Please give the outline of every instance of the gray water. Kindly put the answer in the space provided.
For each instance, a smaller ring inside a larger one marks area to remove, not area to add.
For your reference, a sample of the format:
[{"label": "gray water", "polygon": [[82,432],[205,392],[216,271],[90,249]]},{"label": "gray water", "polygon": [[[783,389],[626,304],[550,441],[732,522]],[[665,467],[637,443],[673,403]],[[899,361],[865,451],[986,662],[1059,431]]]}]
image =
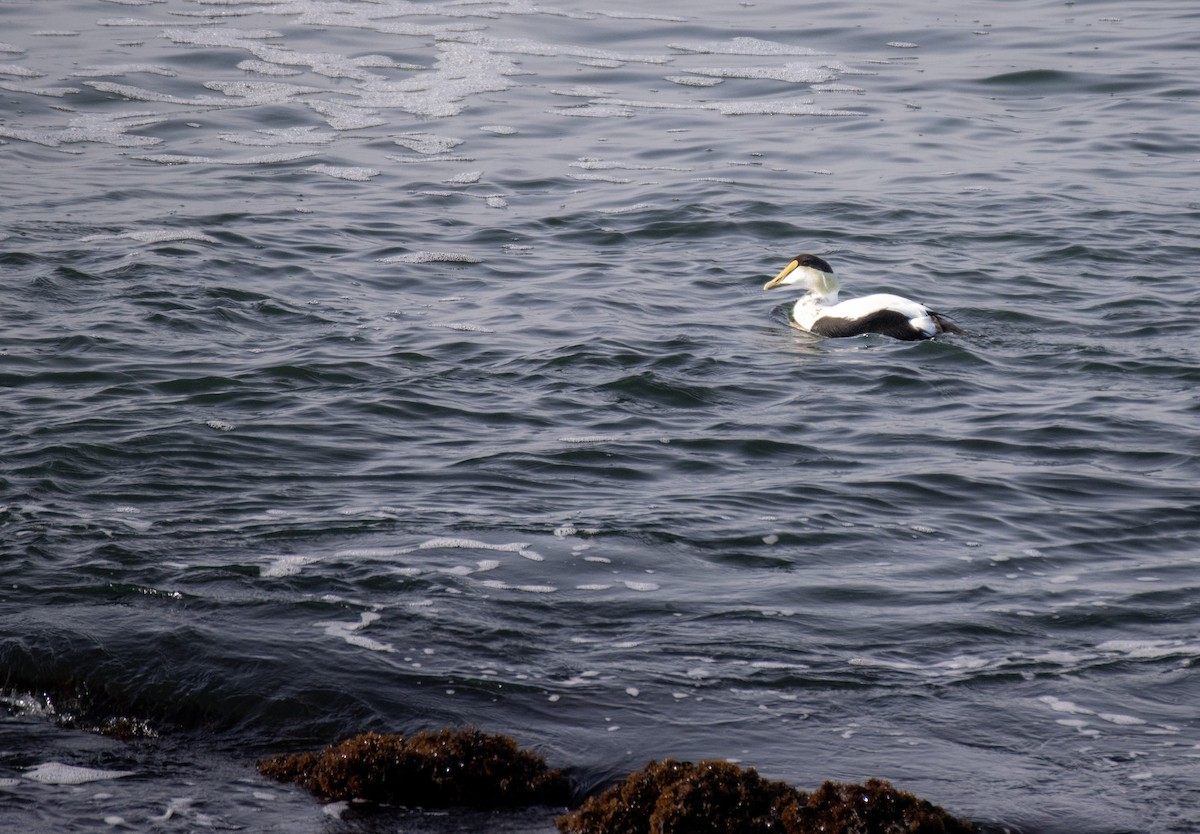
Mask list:
[{"label": "gray water", "polygon": [[[910,3],[902,10],[778,2],[535,6],[525,2],[73,0],[0,5],[0,686],[0,828],[24,831],[551,831],[553,814],[357,816],[256,776],[257,756],[318,746],[367,729],[402,731],[469,724],[516,736],[590,791],[659,757],[726,757],[802,787],[878,776],[996,829],[1055,833],[1200,831],[1200,570],[1197,125],[1200,16],[1189,3]],[[787,326],[788,291],[760,289],[797,252],[821,253],[839,271],[846,296],[884,291],[920,298],[969,332],[918,344],[868,337],[824,341]],[[127,743],[89,732],[114,717],[144,723],[156,736]]]}]

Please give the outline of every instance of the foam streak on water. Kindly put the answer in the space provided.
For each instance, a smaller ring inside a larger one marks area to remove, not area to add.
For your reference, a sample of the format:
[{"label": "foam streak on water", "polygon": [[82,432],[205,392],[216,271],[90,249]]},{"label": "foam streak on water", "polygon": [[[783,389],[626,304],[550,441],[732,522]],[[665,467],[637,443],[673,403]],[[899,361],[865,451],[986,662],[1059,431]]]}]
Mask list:
[{"label": "foam streak on water", "polygon": [[[355,805],[324,813],[304,795],[263,782],[249,765],[258,755],[322,745],[360,731],[475,725],[536,747],[588,789],[662,757],[729,757],[800,786],[878,776],[1001,829],[1070,834],[1199,829],[1200,551],[1196,262],[1194,16],[1183,8],[918,2],[900,10],[701,2],[667,14],[612,0],[601,7],[513,2],[70,0],[0,6],[0,262],[6,290],[0,321],[0,830],[359,830]],[[787,290],[761,291],[764,281],[799,251],[819,252],[838,269],[846,296],[893,291],[924,300],[969,332],[929,343],[814,338],[786,326]],[[550,812],[480,822],[487,830],[552,831]],[[475,823],[411,813],[395,825],[440,834]]]}]

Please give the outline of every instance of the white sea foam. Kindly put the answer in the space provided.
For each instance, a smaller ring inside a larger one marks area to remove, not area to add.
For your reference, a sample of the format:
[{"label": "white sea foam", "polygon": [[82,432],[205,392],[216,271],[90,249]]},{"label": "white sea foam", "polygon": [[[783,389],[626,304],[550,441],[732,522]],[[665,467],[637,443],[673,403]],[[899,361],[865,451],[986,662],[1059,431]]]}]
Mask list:
[{"label": "white sea foam", "polygon": [[519,38],[497,38],[476,33],[467,33],[455,37],[456,40],[474,44],[482,47],[490,53],[506,53],[547,57],[563,56],[611,62],[618,66],[626,63],[665,64],[669,62],[668,58],[660,55],[624,53],[571,44],[554,44]]},{"label": "white sea foam", "polygon": [[348,644],[374,651],[390,653],[396,650],[389,644],[380,642],[358,633],[380,618],[379,614],[371,612],[363,612],[358,623],[332,622],[320,622],[316,625],[324,627],[324,632],[327,636],[341,638]]},{"label": "white sea foam", "polygon": [[722,77],[686,76],[672,75],[674,76],[666,76],[665,80],[675,84],[683,86],[704,88],[718,85],[724,82]]},{"label": "white sea foam", "polygon": [[1090,726],[1088,722],[1065,719],[1056,721],[1056,723],[1067,726],[1072,726],[1080,735],[1092,738],[1099,738],[1102,734],[1100,730]]},{"label": "white sea foam", "polygon": [[1200,642],[1190,642],[1178,640],[1110,640],[1100,644],[1096,647],[1098,651],[1116,653],[1142,659],[1153,659],[1164,658],[1182,654],[1193,657],[1200,655]]},{"label": "white sea foam", "polygon": [[383,76],[369,72],[368,68],[420,68],[400,64],[384,56],[372,55],[353,58],[335,53],[304,53],[267,44],[256,44],[247,46],[260,61],[270,64],[285,67],[302,67],[315,74],[335,79],[344,78],[365,82],[375,79],[383,80]]},{"label": "white sea foam", "polygon": [[642,202],[631,205],[609,209],[600,209],[601,213],[614,215],[638,212],[656,208],[655,204]]},{"label": "white sea foam", "polygon": [[143,147],[159,144],[162,140],[154,137],[129,135],[125,131],[166,122],[168,118],[140,112],[123,114],[81,114],[73,117],[65,128],[49,131],[31,130],[0,126],[0,137],[6,136],[52,147],[70,143],[92,142],[120,147]]},{"label": "white sea foam", "polygon": [[32,78],[43,77],[45,73],[17,65],[9,64],[6,65],[0,64],[0,75],[9,75],[24,78]]},{"label": "white sea foam", "polygon": [[222,140],[236,145],[266,147],[277,147],[283,145],[325,145],[333,142],[338,134],[319,131],[313,126],[298,126],[289,128],[276,128],[258,129],[251,133],[234,133],[226,132],[218,134]]},{"label": "white sea foam", "polygon": [[0,702],[14,714],[36,716],[42,719],[51,719],[54,714],[53,708],[44,700],[23,694],[15,693],[6,694],[0,691]]},{"label": "white sea foam", "polygon": [[[98,26],[109,27],[160,27],[163,25],[161,20],[157,20],[142,18],[124,17],[126,18],[101,18],[96,21]],[[196,23],[184,23],[181,25],[205,25],[202,23],[198,22]],[[139,5],[137,4],[124,4],[127,5]]]},{"label": "white sea foam", "polygon": [[297,151],[272,153],[240,158],[218,158],[203,156],[196,156],[169,154],[159,154],[136,156],[136,159],[170,165],[197,164],[232,165],[265,165],[285,163],[307,158],[317,155],[319,151]]},{"label": "white sea foam", "polygon": [[357,130],[384,125],[389,122],[380,115],[377,109],[336,102],[320,100],[308,100],[304,103],[313,110],[323,116],[328,125],[336,130],[344,131]]},{"label": "white sea foam", "polygon": [[517,128],[506,125],[484,125],[479,128],[481,131],[497,135],[512,135],[519,132]]},{"label": "white sea foam", "polygon": [[323,164],[309,166],[306,170],[311,172],[324,174],[334,178],[353,181],[367,181],[381,173],[379,169],[364,167],[350,167],[334,166]]},{"label": "white sea foam", "polygon": [[671,102],[659,100],[626,99],[612,98],[597,98],[592,101],[591,105],[616,107],[626,109],[667,110],[685,110],[712,109],[706,105],[684,102]]},{"label": "white sea foam", "polygon": [[70,73],[70,77],[91,77],[89,78],[123,75],[133,73],[145,73],[168,77],[177,77],[178,73],[171,68],[160,65],[144,63],[131,63],[99,66],[82,67]]},{"label": "white sea foam", "polygon": [[948,660],[939,662],[936,666],[951,670],[972,670],[984,668],[989,666],[989,661],[981,657],[970,656],[966,655],[959,655]]},{"label": "white sea foam", "polygon": [[709,108],[728,116],[749,115],[822,116],[832,117],[837,116],[860,116],[866,114],[861,111],[821,109],[813,105],[812,100],[779,100],[775,101],[747,102],[728,102],[716,103]]},{"label": "white sea foam", "polygon": [[480,258],[460,253],[434,252],[422,251],[376,259],[380,263],[407,263],[416,264],[436,262],[455,263],[466,263],[471,264],[480,263]]},{"label": "white sea foam", "polygon": [[623,585],[630,590],[642,592],[647,592],[659,590],[660,586],[659,584],[652,582],[625,580]]},{"label": "white sea foam", "polygon": [[1054,711],[1073,714],[1094,715],[1094,711],[1081,707],[1070,701],[1065,700],[1052,696],[1042,696],[1037,699]]},{"label": "white sea foam", "polygon": [[46,784],[65,785],[77,785],[91,782],[121,778],[126,776],[133,775],[134,771],[109,770],[69,765],[58,762],[51,761],[30,768],[23,774],[25,778]]},{"label": "white sea foam", "polygon": [[401,134],[392,138],[394,143],[424,155],[435,155],[444,154],[456,147],[463,144],[464,140],[457,138],[425,133],[414,132]]},{"label": "white sea foam", "polygon": [[1071,727],[1077,729],[1081,729],[1088,726],[1090,722],[1083,719],[1074,718],[1074,719],[1062,718],[1064,719],[1056,719],[1055,723],[1062,726]]},{"label": "white sea foam", "polygon": [[521,73],[519,67],[509,59],[460,44],[439,43],[440,54],[432,69],[414,78],[401,81],[372,80],[361,85],[357,95],[365,106],[400,109],[418,116],[446,118],[462,112],[466,98],[486,92],[502,92],[514,84],[507,77]]},{"label": "white sea foam", "polygon": [[195,107],[214,107],[251,106],[263,102],[250,99],[232,99],[228,97],[220,98],[213,96],[197,96],[190,98],[185,98],[130,85],[104,81],[85,81],[84,84],[98,91],[112,93],[131,100],[184,105]]},{"label": "white sea foam", "polygon": [[479,182],[483,175],[483,171],[464,171],[445,181],[450,184],[473,184]]},{"label": "white sea foam", "polygon": [[571,179],[582,182],[600,182],[614,184],[628,184],[634,181],[629,178],[619,177],[610,175],[596,174],[568,174]]},{"label": "white sea foam", "polygon": [[511,584],[498,580],[486,579],[488,580],[481,580],[479,584],[489,588],[500,590],[514,590],[529,593],[536,593],[543,594],[556,592],[558,590],[555,586],[535,584]]},{"label": "white sea foam", "polygon": [[587,98],[603,98],[613,96],[613,90],[606,88],[602,88],[589,85],[577,85],[567,88],[554,88],[549,91],[552,95],[568,97]]},{"label": "white sea foam", "polygon": [[691,168],[661,168],[619,160],[609,160],[591,157],[582,157],[570,163],[568,167],[575,167],[587,170],[603,170],[616,169],[645,171],[652,170],[666,170],[687,171]]},{"label": "white sea foam", "polygon": [[555,115],[586,118],[631,118],[635,115],[635,111],[629,107],[587,104],[579,107],[563,108],[558,108],[548,111]]},{"label": "white sea foam", "polygon": [[790,83],[816,84],[834,80],[838,76],[827,68],[813,64],[790,62],[779,66],[687,68],[686,72],[696,75],[716,78],[735,79],[774,80]]},{"label": "white sea foam", "polygon": [[418,545],[418,549],[453,549],[457,548],[491,550],[505,552],[516,552],[524,556],[528,549],[528,544],[519,542],[498,544],[489,543],[477,540],[454,538],[435,538],[423,542]]},{"label": "white sea foam", "polygon": [[224,48],[253,48],[256,42],[282,38],[283,34],[279,31],[259,29],[251,30],[228,27],[191,29],[174,28],[162,31],[161,36],[177,44]]},{"label": "white sea foam", "polygon": [[434,322],[430,324],[431,328],[447,328],[451,330],[456,330],[470,334],[493,334],[495,331],[480,324],[473,324],[469,322]]},{"label": "white sea foam", "polygon": [[682,52],[704,54],[717,54],[751,56],[813,56],[823,54],[807,48],[749,37],[735,37],[728,41],[691,43],[676,43],[668,44],[669,48]]},{"label": "white sea foam", "polygon": [[579,61],[580,65],[593,67],[611,69],[618,68],[624,65],[624,62],[610,59],[595,58],[583,59]]},{"label": "white sea foam", "polygon": [[215,90],[241,103],[247,102],[255,104],[279,104],[294,96],[321,92],[320,88],[273,81],[208,81],[203,84],[206,88]]},{"label": "white sea foam", "polygon": [[863,94],[867,91],[863,88],[845,84],[814,84],[811,89],[816,92],[825,93],[840,93]]},{"label": "white sea foam", "polygon": [[237,65],[238,69],[263,75],[278,77],[289,77],[303,74],[302,70],[277,65],[271,62],[254,59],[241,60]]},{"label": "white sea foam", "polygon": [[1097,713],[1097,717],[1112,724],[1130,726],[1147,724],[1146,720],[1137,717],[1123,714],[1113,713]]},{"label": "white sea foam", "polygon": [[317,561],[316,557],[293,555],[279,557],[266,567],[260,570],[260,576],[268,578],[280,578],[299,574],[304,567]]},{"label": "white sea foam", "polygon": [[[117,234],[99,234],[86,236],[80,239],[81,242],[92,242],[108,240],[130,239],[145,243],[160,243],[180,241],[188,241],[218,244],[217,239],[203,233],[193,231],[160,229],[158,230],[143,230],[133,231]],[[226,430],[233,427],[226,424],[219,426],[213,425],[214,421],[206,421],[211,427]]]},{"label": "white sea foam", "polygon": [[350,805],[349,801],[342,801],[332,802],[321,806],[321,810],[323,814],[339,821],[343,814],[349,809]]},{"label": "white sea foam", "polygon": [[412,552],[413,548],[350,548],[336,551],[334,555],[338,558],[358,559],[362,558],[383,559],[397,556]]}]

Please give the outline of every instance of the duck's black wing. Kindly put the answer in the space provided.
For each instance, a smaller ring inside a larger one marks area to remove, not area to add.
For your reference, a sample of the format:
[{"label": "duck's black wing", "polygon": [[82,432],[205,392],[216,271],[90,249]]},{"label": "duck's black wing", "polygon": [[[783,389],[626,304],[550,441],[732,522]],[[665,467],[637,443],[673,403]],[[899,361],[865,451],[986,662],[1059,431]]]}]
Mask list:
[{"label": "duck's black wing", "polygon": [[[861,318],[842,318],[830,316],[822,316],[813,323],[810,332],[827,337],[847,337],[875,333],[903,340],[922,340],[930,338],[929,334],[914,328],[908,316],[900,312],[884,308],[873,312]],[[956,328],[948,332],[959,332]],[[936,322],[940,317],[934,316]]]}]

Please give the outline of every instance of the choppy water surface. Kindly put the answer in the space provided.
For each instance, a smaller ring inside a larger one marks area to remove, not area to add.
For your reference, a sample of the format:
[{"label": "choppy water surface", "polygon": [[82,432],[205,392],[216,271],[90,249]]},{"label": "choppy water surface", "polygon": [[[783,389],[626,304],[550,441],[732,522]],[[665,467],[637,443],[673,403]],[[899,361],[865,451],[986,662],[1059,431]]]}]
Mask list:
[{"label": "choppy water surface", "polygon": [[[9,705],[0,721],[0,822],[24,830],[347,830],[307,797],[256,777],[255,756],[327,743],[356,732],[471,724],[516,735],[589,789],[658,757],[730,757],[803,787],[881,775],[966,817],[1028,832],[1191,832],[1200,827],[1200,548],[1196,148],[1198,15],[1184,3],[917,3],[901,11],[776,3],[533,5],[521,2],[80,0],[0,6],[1,464],[0,646]],[[763,281],[799,251],[821,252],[840,271],[847,294],[894,290],[925,300],[971,332],[926,344],[867,338],[823,341],[786,327],[787,291],[760,292]],[[404,829],[551,831],[550,816],[406,816]],[[160,738],[127,743],[60,726],[52,712],[146,720]],[[45,702],[45,691],[80,693],[77,703]]]}]

